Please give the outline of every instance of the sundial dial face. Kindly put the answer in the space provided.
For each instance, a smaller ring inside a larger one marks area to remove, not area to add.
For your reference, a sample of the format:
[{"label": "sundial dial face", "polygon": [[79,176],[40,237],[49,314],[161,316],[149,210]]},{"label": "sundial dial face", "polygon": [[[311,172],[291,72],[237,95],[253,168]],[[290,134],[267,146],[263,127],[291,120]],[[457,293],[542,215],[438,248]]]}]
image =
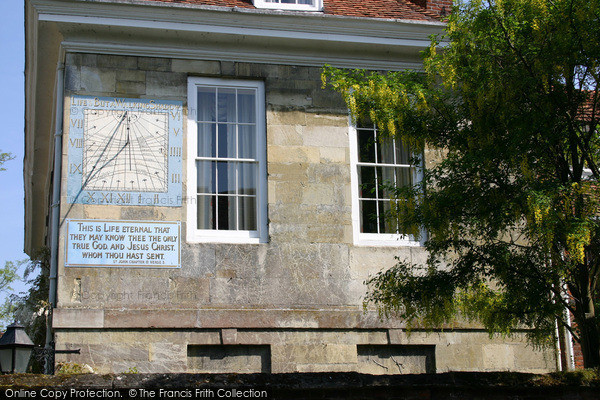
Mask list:
[{"label": "sundial dial face", "polygon": [[85,187],[89,190],[112,191],[154,192],[167,192],[168,159],[167,152],[169,143],[168,130],[168,119],[166,113],[124,110],[112,112],[86,109],[84,113],[83,179],[88,182]]},{"label": "sundial dial face", "polygon": [[152,100],[101,98],[85,96],[75,96],[71,99],[69,135],[68,199],[70,203],[171,206],[181,206],[182,118],[182,102]]}]

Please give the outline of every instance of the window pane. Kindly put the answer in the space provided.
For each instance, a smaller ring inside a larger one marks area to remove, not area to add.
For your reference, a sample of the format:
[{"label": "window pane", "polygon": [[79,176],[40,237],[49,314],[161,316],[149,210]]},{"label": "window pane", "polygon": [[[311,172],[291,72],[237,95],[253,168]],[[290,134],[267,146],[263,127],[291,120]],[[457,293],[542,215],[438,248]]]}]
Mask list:
[{"label": "window pane", "polygon": [[218,93],[218,122],[236,122],[236,102],[235,89],[223,88],[219,88]]},{"label": "window pane", "polygon": [[[258,209],[262,200],[258,196],[260,156],[264,156],[264,152],[258,146],[264,139],[258,136],[258,122],[264,117],[257,114],[262,105],[257,102],[259,94],[258,84],[245,86],[240,82],[221,80],[223,86],[198,78],[193,78],[189,81],[197,82],[197,92],[190,92],[192,105],[197,99],[197,110],[190,110],[197,122],[197,143],[195,164],[197,177],[196,181],[196,200],[197,220],[189,223],[196,224],[198,229],[229,231],[242,230],[255,232],[258,228]],[[290,4],[300,4],[298,0],[293,0]]]},{"label": "window pane", "polygon": [[396,163],[399,164],[410,164],[410,160],[411,156],[410,152],[410,148],[409,146],[404,144],[400,139],[396,139],[395,141],[396,153]]},{"label": "window pane", "polygon": [[413,178],[413,172],[412,168],[406,167],[402,168],[397,168],[396,175],[397,173],[397,185],[398,187],[407,186],[411,186],[413,181],[412,176]]},{"label": "window pane", "polygon": [[375,167],[365,166],[360,166],[358,171],[359,187],[359,198],[376,198],[375,183]]},{"label": "window pane", "polygon": [[397,233],[397,222],[392,219],[390,214],[391,210],[391,201],[379,201],[379,211],[380,229],[380,233],[384,233],[395,234]]},{"label": "window pane", "polygon": [[217,196],[218,202],[218,208],[217,225],[219,230],[237,230],[236,221],[236,196]]},{"label": "window pane", "polygon": [[197,193],[216,193],[215,176],[215,162],[211,161],[196,161],[197,171]]},{"label": "window pane", "polygon": [[396,163],[394,158],[395,154],[394,147],[394,140],[387,138],[382,141],[378,142],[378,163],[392,164]]},{"label": "window pane", "polygon": [[396,182],[394,174],[396,168],[390,167],[377,167],[378,189],[378,199],[389,199],[392,194],[393,188],[396,188],[395,182]]},{"label": "window pane", "polygon": [[[360,231],[364,233],[399,234],[399,221],[397,217],[392,220],[392,210],[395,200],[393,200],[396,188],[414,184],[414,168],[406,166],[402,168],[398,165],[410,165],[413,157],[410,147],[403,144],[400,138],[385,138],[381,141],[377,128],[368,121],[359,121],[357,132],[358,156],[358,170],[360,225]],[[360,163],[371,163],[380,164],[379,166],[367,166]],[[411,229],[411,233],[416,229]],[[380,165],[385,164],[390,166]]]},{"label": "window pane", "polygon": [[238,128],[238,157],[241,158],[256,159],[256,125],[239,125]]},{"label": "window pane", "polygon": [[238,197],[239,209],[239,230],[257,230],[256,215],[256,197]]},{"label": "window pane", "polygon": [[216,101],[215,103],[216,89],[214,88],[208,88],[200,87],[198,90],[197,115],[197,121],[215,121],[215,111]]},{"label": "window pane", "polygon": [[216,157],[216,142],[215,138],[216,126],[215,124],[207,123],[198,123],[198,157]]},{"label": "window pane", "polygon": [[236,186],[235,172],[236,162],[217,162],[217,194],[235,194],[235,184]]},{"label": "window pane", "polygon": [[256,103],[255,90],[251,89],[238,89],[238,123],[256,123]]},{"label": "window pane", "polygon": [[218,157],[223,158],[236,158],[236,126],[232,124],[218,124]]},{"label": "window pane", "polygon": [[215,205],[216,196],[197,196],[197,229],[216,229],[215,220],[215,214],[216,210]]},{"label": "window pane", "polygon": [[378,233],[377,224],[377,206],[376,201],[366,200],[361,200],[360,203],[360,212],[361,232],[366,233]]},{"label": "window pane", "polygon": [[257,164],[253,163],[249,163],[239,163],[239,187],[238,194],[256,195],[257,181],[256,176]]},{"label": "window pane", "polygon": [[364,162],[375,163],[375,149],[374,134],[372,130],[360,130],[360,128],[357,132],[358,136],[358,152],[359,162]]}]

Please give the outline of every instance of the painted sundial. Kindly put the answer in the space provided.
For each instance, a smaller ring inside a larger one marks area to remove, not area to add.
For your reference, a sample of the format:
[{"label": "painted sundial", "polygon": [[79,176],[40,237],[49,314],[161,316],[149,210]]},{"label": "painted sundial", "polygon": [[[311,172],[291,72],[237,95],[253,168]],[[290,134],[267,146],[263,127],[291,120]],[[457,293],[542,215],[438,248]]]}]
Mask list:
[{"label": "painted sundial", "polygon": [[68,195],[70,203],[98,204],[141,205],[181,206],[182,102],[115,98],[102,98],[86,96],[73,96],[70,106],[69,137]]}]

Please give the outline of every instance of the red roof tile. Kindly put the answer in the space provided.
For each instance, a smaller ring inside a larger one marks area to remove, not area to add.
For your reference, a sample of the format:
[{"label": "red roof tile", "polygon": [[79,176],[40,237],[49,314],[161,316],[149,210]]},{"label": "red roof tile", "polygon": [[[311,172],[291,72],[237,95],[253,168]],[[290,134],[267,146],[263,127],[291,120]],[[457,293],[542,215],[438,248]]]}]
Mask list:
[{"label": "red roof tile", "polygon": [[593,117],[597,122],[600,118],[600,92],[596,91],[588,91],[588,100],[584,103],[583,103],[578,111],[578,116],[583,119],[588,119],[591,121]]},{"label": "red roof tile", "polygon": [[[435,21],[439,20],[439,16],[434,12],[415,4],[409,0],[370,0],[366,1],[346,0],[323,0],[324,6],[323,13],[331,15],[371,18]],[[248,8],[255,8],[252,3],[252,0],[148,0],[172,3],[182,3],[214,6]]]},{"label": "red roof tile", "polygon": [[324,13],[327,14],[348,16],[376,18],[397,19],[422,20],[436,20],[437,15],[407,0],[375,0],[365,1],[341,0],[324,0]]}]

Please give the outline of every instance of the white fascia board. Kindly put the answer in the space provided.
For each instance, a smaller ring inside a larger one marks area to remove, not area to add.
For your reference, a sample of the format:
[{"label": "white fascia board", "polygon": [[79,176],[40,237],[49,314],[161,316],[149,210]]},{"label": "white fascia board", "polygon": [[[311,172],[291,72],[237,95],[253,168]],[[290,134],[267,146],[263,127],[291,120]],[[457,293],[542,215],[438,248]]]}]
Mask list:
[{"label": "white fascia board", "polygon": [[214,33],[245,36],[284,38],[298,40],[312,40],[332,42],[340,42],[379,45],[401,45],[405,47],[416,47],[423,48],[429,44],[431,40],[407,39],[398,39],[381,37],[338,34],[328,34],[282,30],[274,30],[270,29],[230,27],[213,25],[141,20],[133,20],[118,18],[55,15],[49,14],[39,14],[39,20],[46,22],[71,23],[86,25],[117,26],[115,27],[140,28],[205,33]]},{"label": "white fascia board", "polygon": [[212,9],[189,7],[173,7],[157,6],[148,2],[122,3],[30,0],[38,12],[40,21],[89,25],[97,25],[191,32],[202,32],[241,35],[261,37],[275,37],[305,40],[375,44],[423,48],[430,44],[429,35],[435,31],[441,32],[445,25],[441,23],[422,21],[400,21],[354,18],[338,18],[328,15],[305,13],[295,14],[250,12],[239,9]]}]

